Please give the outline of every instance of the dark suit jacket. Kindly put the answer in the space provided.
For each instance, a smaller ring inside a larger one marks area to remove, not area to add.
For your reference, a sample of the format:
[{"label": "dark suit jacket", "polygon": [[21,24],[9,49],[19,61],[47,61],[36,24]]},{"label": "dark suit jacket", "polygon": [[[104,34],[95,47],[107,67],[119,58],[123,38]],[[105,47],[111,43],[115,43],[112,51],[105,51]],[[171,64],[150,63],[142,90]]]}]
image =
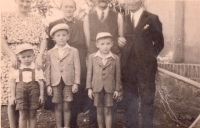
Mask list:
[{"label": "dark suit jacket", "polygon": [[[162,32],[162,24],[159,19],[157,15],[144,11],[141,16],[139,21],[137,25],[134,29],[131,20],[131,15],[129,14],[125,16],[125,35],[124,35],[127,41],[127,44],[123,47],[122,54],[122,62],[123,76],[126,80],[126,74],[130,75],[133,70],[137,70],[139,68],[138,67],[151,70],[156,70],[157,60],[156,58],[164,46],[164,40]],[[155,69],[150,69],[150,68],[154,68]]]},{"label": "dark suit jacket", "polygon": [[86,89],[87,87],[87,89],[91,88],[93,91],[94,92],[99,92],[104,88],[107,93],[112,93],[115,91],[120,91],[122,86],[121,85],[121,79],[120,62],[119,58],[117,55],[113,54],[114,58],[110,57],[105,65],[103,65],[102,60],[101,58],[97,56],[95,57],[93,56],[97,53],[94,53],[90,55],[88,61],[87,79]]}]

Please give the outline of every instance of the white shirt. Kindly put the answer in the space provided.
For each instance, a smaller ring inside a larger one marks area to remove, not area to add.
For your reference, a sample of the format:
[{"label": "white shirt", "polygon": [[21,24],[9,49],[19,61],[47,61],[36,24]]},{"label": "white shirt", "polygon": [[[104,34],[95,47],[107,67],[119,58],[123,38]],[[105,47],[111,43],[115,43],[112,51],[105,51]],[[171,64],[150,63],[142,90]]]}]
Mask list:
[{"label": "white shirt", "polygon": [[102,20],[106,19],[108,14],[109,8],[108,7],[104,10],[103,11],[98,8],[96,8],[97,13],[99,20],[100,20],[102,16],[102,12],[104,12],[104,18]]},{"label": "white shirt", "polygon": [[98,57],[97,56],[103,59],[102,60],[103,65],[105,65],[107,61],[108,58],[111,57],[114,59],[115,59],[111,51],[109,53],[107,56],[103,57],[99,50],[98,50],[94,56],[94,57]]},{"label": "white shirt", "polygon": [[58,51],[58,55],[59,53],[60,58],[62,58],[66,48],[70,48],[70,47],[66,42],[66,45],[65,46],[61,48],[56,45],[55,44],[54,49],[57,49]]},{"label": "white shirt", "polygon": [[134,20],[134,27],[136,27],[143,12],[144,11],[143,8],[140,8],[137,12],[133,13],[131,11],[131,20],[135,19]]},{"label": "white shirt", "polygon": [[[19,70],[20,69],[28,68],[33,69],[35,69],[35,65],[33,62],[28,66],[21,64],[20,67],[21,68],[17,69],[11,69],[10,76],[10,80],[13,79],[16,81],[14,82],[19,82]],[[31,82],[32,80],[32,72],[28,71],[23,71],[22,74],[23,78],[22,76],[23,79],[21,80],[24,82]],[[41,69],[39,70],[35,70],[35,81],[44,80],[45,80],[43,71]]]}]

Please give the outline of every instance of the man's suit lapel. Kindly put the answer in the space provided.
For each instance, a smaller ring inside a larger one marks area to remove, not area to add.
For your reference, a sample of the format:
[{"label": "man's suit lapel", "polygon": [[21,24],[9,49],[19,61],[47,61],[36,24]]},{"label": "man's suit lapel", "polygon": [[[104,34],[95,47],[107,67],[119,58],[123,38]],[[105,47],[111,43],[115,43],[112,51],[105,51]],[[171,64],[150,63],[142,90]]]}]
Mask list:
[{"label": "man's suit lapel", "polygon": [[64,53],[61,59],[61,60],[65,58],[67,56],[71,49],[70,48],[66,48]]},{"label": "man's suit lapel", "polygon": [[143,11],[143,12],[139,20],[134,32],[136,35],[146,24],[146,22],[152,17],[149,16],[147,11]]},{"label": "man's suit lapel", "polygon": [[133,25],[131,20],[131,16],[132,15],[128,14],[125,20],[127,21],[125,21],[127,25],[126,26],[126,33],[128,33],[124,35],[128,36],[126,35],[129,34],[133,34]]}]

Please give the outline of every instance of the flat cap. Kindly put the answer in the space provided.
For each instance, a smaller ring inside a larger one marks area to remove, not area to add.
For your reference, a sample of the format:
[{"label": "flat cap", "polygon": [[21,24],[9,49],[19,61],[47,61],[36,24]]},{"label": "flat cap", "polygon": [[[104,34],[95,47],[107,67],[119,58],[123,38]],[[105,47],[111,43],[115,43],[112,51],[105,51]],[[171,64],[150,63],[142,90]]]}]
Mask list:
[{"label": "flat cap", "polygon": [[107,32],[101,32],[99,33],[98,33],[96,37],[96,41],[102,38],[109,37],[113,38],[111,37],[113,36],[109,33]]},{"label": "flat cap", "polygon": [[58,24],[53,27],[50,31],[50,35],[52,38],[52,36],[56,31],[61,30],[69,30],[69,26],[67,24],[61,23],[63,24]]},{"label": "flat cap", "polygon": [[32,45],[31,45],[27,43],[23,44],[21,44],[16,46],[15,54],[18,54],[26,50],[33,50],[33,49]]}]

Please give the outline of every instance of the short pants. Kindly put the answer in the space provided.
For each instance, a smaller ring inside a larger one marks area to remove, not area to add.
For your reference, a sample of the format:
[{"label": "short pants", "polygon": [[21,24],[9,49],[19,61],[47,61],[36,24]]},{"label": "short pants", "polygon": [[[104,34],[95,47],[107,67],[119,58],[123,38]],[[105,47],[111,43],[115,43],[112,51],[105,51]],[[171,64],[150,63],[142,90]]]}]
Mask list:
[{"label": "short pants", "polygon": [[40,96],[39,86],[38,82],[34,81],[26,83],[24,82],[18,82],[16,88],[16,110],[20,110],[33,109],[38,109],[40,104],[39,101],[39,94]]},{"label": "short pants", "polygon": [[53,93],[52,102],[55,103],[62,103],[63,101],[68,102],[72,101],[73,100],[72,85],[65,85],[64,80],[63,82],[62,77],[60,83],[56,86],[52,86]]},{"label": "short pants", "polygon": [[96,93],[94,93],[94,106],[101,107],[105,107],[103,106],[108,107],[113,106],[113,93],[106,93],[104,89],[100,92]]}]

